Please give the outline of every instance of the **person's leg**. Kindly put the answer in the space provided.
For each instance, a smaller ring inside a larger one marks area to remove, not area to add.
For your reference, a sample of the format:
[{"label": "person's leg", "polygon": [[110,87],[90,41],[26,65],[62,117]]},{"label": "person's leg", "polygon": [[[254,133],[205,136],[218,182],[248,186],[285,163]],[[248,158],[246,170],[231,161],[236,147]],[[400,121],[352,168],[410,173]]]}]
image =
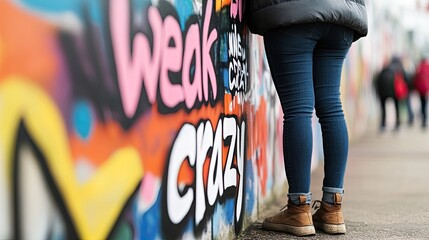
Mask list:
[{"label": "person's leg", "polygon": [[411,94],[408,94],[407,98],[406,99],[407,110],[408,116],[408,125],[411,126],[413,125],[414,121],[414,114],[411,103]]},{"label": "person's leg", "polygon": [[386,127],[386,104],[387,98],[385,97],[380,97],[380,104],[381,112],[380,127],[380,131],[384,131]]},{"label": "person's leg", "polygon": [[340,84],[343,62],[351,45],[353,37],[353,31],[347,28],[336,25],[326,24],[330,27],[328,27],[324,36],[316,46],[314,53],[314,60],[313,71],[315,98],[315,105],[316,111],[322,130],[324,157],[324,166],[325,176],[323,182],[323,192],[322,201],[318,201],[320,204],[313,216],[313,222],[316,229],[320,229],[329,234],[344,234],[346,229],[341,208],[343,192],[343,184],[348,154],[348,135],[347,128],[340,97]]},{"label": "person's leg", "polygon": [[280,99],[284,114],[283,148],[286,174],[289,186],[288,206],[278,213],[263,220],[262,229],[287,232],[299,236],[315,235],[316,231],[313,223],[310,205],[311,200],[310,185],[310,178],[312,147],[312,132],[311,119],[314,107],[314,97],[312,75],[312,53],[316,42],[311,39],[312,29],[311,25],[302,25],[283,29],[272,30],[264,36],[265,46],[272,76]]},{"label": "person's leg", "polygon": [[319,119],[321,125],[323,142],[324,158],[324,166],[325,176],[323,182],[323,196],[322,201],[333,204],[335,193],[343,194],[343,184],[348,154],[348,133],[340,97],[340,86],[341,74],[344,60],[351,45],[353,37],[353,31],[347,28],[336,25],[330,25],[325,36],[316,46],[314,53],[314,64],[313,71],[316,113]]},{"label": "person's leg", "polygon": [[264,36],[264,41],[271,72],[281,103],[284,115],[283,146],[286,176],[288,181],[289,189],[289,198],[293,204],[299,204],[299,195],[306,195],[307,199],[307,203],[311,203],[310,182],[311,161],[312,153],[312,117],[314,106],[313,75],[312,71],[313,51],[316,41],[310,38],[313,31],[312,25],[303,25],[282,29],[272,30]]},{"label": "person's leg", "polygon": [[395,130],[399,130],[400,126],[400,114],[399,101],[395,96],[394,100],[395,112],[395,119],[396,117],[395,124]]},{"label": "person's leg", "polygon": [[421,102],[421,106],[422,122],[422,128],[426,128],[427,124],[427,97],[426,95],[422,95],[420,96]]}]

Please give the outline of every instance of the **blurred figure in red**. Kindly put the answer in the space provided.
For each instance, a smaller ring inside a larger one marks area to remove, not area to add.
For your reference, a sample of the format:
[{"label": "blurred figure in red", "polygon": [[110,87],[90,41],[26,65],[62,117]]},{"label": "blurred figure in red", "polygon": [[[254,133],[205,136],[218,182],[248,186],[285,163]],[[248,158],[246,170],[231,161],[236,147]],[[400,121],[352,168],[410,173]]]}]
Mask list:
[{"label": "blurred figure in red", "polygon": [[427,126],[427,94],[429,91],[429,59],[426,57],[421,60],[416,70],[414,81],[414,86],[416,91],[419,93],[421,102],[421,107],[422,125],[421,125],[424,130]]},{"label": "blurred figure in red", "polygon": [[[406,80],[407,76],[405,72],[400,58],[395,56],[392,59],[390,63],[385,66],[375,78],[375,88],[380,101],[381,113],[380,131],[383,132],[386,127],[386,103],[389,98],[393,99],[395,108],[395,125],[394,130],[399,130],[400,124],[399,101],[407,101],[409,92],[407,82]],[[412,124],[413,120],[413,116],[410,110],[409,112],[409,124]]]}]

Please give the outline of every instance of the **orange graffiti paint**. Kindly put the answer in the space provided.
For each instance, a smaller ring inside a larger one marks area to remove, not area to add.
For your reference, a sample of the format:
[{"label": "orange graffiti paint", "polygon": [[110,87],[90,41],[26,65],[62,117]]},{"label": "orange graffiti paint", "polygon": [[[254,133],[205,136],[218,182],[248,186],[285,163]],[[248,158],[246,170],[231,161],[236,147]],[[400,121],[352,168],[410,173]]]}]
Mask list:
[{"label": "orange graffiti paint", "polygon": [[228,6],[231,4],[231,0],[216,0],[216,12],[219,12],[223,7]]},{"label": "orange graffiti paint", "polygon": [[[150,172],[157,177],[162,177],[166,162],[174,140],[181,127],[186,123],[196,125],[202,120],[209,120],[216,123],[221,113],[221,105],[219,104],[213,107],[209,106],[204,106],[200,109],[188,113],[182,110],[174,114],[164,115],[158,112],[158,106],[153,106],[151,112],[145,115],[134,124],[132,128],[125,130],[117,122],[111,121],[104,123],[95,123],[88,140],[81,139],[78,135],[71,133],[70,144],[74,160],[83,159],[89,161],[95,166],[100,166],[106,158],[118,149],[127,146],[133,146],[138,150],[146,172]],[[184,182],[188,183],[193,181],[194,175],[189,166],[183,165],[179,174],[179,182]],[[204,179],[206,179],[208,174],[208,168],[204,168]]]},{"label": "orange graffiti paint", "polygon": [[0,31],[2,50],[2,56],[0,68],[0,79],[4,79],[8,75],[20,75],[46,86],[50,85],[56,72],[57,66],[57,61],[52,50],[55,37],[54,34],[54,27],[41,19],[15,5],[13,1],[0,1]]}]

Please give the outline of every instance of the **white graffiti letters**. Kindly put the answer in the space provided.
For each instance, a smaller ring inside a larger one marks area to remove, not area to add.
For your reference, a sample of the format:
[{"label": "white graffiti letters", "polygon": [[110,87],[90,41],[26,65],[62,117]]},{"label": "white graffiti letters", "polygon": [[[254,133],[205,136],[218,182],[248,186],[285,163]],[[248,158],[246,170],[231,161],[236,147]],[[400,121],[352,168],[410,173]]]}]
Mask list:
[{"label": "white graffiti letters", "polygon": [[[241,220],[243,203],[245,147],[244,149],[246,125],[244,120],[239,124],[235,117],[228,116],[219,119],[215,131],[213,130],[212,123],[208,121],[201,122],[197,128],[190,124],[185,124],[181,129],[174,142],[168,164],[168,168],[166,187],[166,202],[167,213],[169,218],[174,225],[184,221],[194,204],[195,208],[195,225],[198,226],[206,216],[207,208],[211,208],[223,197],[226,190],[235,188],[236,207],[235,216],[236,223]],[[194,184],[190,184],[186,186],[179,182],[178,176],[181,166],[187,161],[195,173]],[[204,164],[209,158],[208,175],[205,178],[203,168]],[[224,158],[223,151],[225,145],[228,145],[228,150],[226,154],[226,165],[223,167]],[[206,189],[203,180],[207,180]]]},{"label": "white graffiti letters", "polygon": [[[193,195],[193,188],[189,189],[183,196],[178,192],[177,181],[180,168],[184,159],[189,159],[189,164],[194,167],[195,163],[195,157],[196,153],[195,148],[196,144],[192,144],[188,145],[188,140],[196,138],[196,134],[195,130],[193,126],[186,123],[182,128],[178,135],[177,140],[172,148],[170,160],[168,169],[169,179],[167,182],[167,201],[172,200],[167,205],[167,209],[168,213],[175,213],[173,214],[169,214],[171,221],[175,224],[179,223],[186,215],[189,210],[190,210],[194,196]],[[186,149],[188,151],[183,151]]]},{"label": "white graffiti letters", "polygon": [[248,71],[247,68],[246,51],[242,46],[241,35],[237,32],[237,28],[236,24],[232,24],[232,32],[228,32],[228,45],[229,49],[228,51],[228,55],[231,59],[229,63],[229,87],[232,92],[238,91],[239,92],[246,92],[247,86]]}]

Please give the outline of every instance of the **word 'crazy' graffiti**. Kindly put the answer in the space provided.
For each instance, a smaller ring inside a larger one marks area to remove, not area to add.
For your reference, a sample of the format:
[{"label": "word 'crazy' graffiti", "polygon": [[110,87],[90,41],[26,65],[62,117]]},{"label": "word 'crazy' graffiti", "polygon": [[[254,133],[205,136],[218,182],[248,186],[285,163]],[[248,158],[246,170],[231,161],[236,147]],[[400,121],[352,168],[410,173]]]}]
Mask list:
[{"label": "word 'crazy' graffiti", "polygon": [[[241,227],[243,213],[244,173],[246,125],[245,121],[240,122],[234,117],[228,116],[218,120],[215,132],[210,121],[202,121],[197,128],[190,124],[183,125],[174,142],[164,176],[163,203],[164,215],[170,226],[165,226],[170,232],[179,231],[187,224],[187,220],[193,217],[196,230],[204,225],[203,220],[213,209],[217,201],[235,197],[236,201],[235,212],[235,223],[236,229]],[[187,165],[194,174],[193,182],[185,184],[178,182],[179,171]],[[208,163],[208,173],[205,175],[206,165]]]}]

